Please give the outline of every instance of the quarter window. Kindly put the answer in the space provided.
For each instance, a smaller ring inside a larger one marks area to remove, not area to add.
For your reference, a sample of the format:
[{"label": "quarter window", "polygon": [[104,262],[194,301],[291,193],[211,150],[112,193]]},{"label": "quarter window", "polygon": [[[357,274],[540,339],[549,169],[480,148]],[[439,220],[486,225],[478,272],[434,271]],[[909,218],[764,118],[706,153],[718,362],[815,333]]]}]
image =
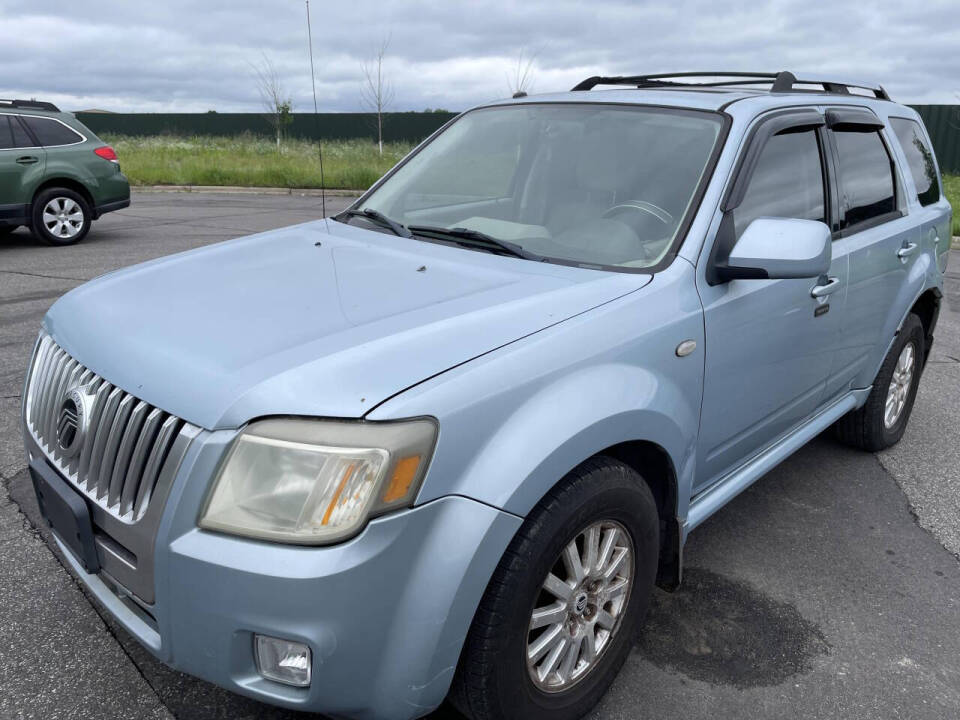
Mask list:
[{"label": "quarter window", "polygon": [[896,211],[896,194],[892,162],[879,133],[875,131],[866,132],[838,131],[834,133],[838,155],[840,202],[840,230],[845,229]]},{"label": "quarter window", "polygon": [[23,116],[22,119],[36,138],[40,145],[45,147],[74,144],[82,141],[82,137],[64,124],[54,119],[34,116]]},{"label": "quarter window", "polygon": [[937,202],[940,198],[941,192],[933,155],[930,148],[925,139],[920,126],[916,121],[903,118],[891,118],[890,122],[900,145],[907,159],[909,168],[917,190],[918,199],[921,205],[926,206]]},{"label": "quarter window", "polygon": [[754,219],[761,217],[793,218],[826,221],[824,183],[820,153],[816,132],[811,130],[774,135],[768,140],[759,157],[741,203],[734,212],[735,233],[738,237]]}]

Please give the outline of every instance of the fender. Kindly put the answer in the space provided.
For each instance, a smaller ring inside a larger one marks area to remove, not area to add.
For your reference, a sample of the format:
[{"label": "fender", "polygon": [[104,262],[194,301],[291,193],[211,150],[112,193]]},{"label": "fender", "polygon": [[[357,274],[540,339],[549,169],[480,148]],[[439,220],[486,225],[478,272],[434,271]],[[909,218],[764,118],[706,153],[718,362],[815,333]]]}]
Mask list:
[{"label": "fender", "polygon": [[587,459],[615,445],[636,440],[652,442],[665,450],[681,477],[687,477],[686,490],[680,489],[677,495],[689,497],[689,483],[692,477],[694,447],[690,430],[697,427],[699,406],[692,407],[681,388],[648,370],[621,365],[604,365],[581,370],[543,388],[516,410],[483,445],[451,490],[521,516],[526,516],[546,493],[568,472]]},{"label": "fender", "polygon": [[[585,460],[620,443],[639,440],[656,444],[667,453],[678,476],[676,515],[683,517],[687,510],[702,392],[704,352],[702,309],[693,282],[694,267],[680,259],[638,291],[476,359],[395,396],[366,416],[373,420],[429,415],[437,417],[441,431],[436,453],[416,503],[421,504],[449,494],[462,495],[524,517],[563,476]],[[698,348],[690,356],[678,357],[673,350],[684,340],[693,340]]]}]

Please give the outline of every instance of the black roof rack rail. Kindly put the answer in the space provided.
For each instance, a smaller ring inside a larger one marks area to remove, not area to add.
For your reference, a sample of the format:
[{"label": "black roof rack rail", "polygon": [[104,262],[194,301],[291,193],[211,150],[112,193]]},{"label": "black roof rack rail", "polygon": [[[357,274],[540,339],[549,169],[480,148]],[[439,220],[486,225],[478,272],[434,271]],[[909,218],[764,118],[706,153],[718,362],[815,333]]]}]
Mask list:
[{"label": "black roof rack rail", "polygon": [[0,106],[5,106],[20,109],[28,109],[41,110],[55,112],[60,112],[59,108],[52,103],[48,102],[30,100],[16,99],[0,99]]},{"label": "black roof rack rail", "polygon": [[[712,72],[684,72],[612,77],[594,76],[584,80],[571,89],[574,91],[587,91],[599,85],[626,85],[639,88],[676,87],[728,87],[746,85],[763,85],[770,84],[770,93],[810,92],[803,88],[796,88],[795,85],[820,85],[825,93],[842,94],[850,94],[850,87],[872,92],[877,99],[890,100],[888,93],[881,85],[842,81],[830,79],[798,77],[789,71],[771,72],[714,71]],[[686,82],[683,78],[734,78],[709,82]]]}]

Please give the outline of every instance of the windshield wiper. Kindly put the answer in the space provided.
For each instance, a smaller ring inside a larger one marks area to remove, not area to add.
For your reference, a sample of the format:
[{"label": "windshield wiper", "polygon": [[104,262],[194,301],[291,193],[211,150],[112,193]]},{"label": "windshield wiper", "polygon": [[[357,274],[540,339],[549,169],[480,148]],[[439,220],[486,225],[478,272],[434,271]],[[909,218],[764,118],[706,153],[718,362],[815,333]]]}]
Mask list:
[{"label": "windshield wiper", "polygon": [[544,257],[526,250],[519,244],[495,238],[480,231],[462,227],[448,228],[429,226],[410,226],[410,230],[418,234],[433,236],[443,239],[448,239],[461,245],[479,247],[494,251],[499,251],[515,257],[539,261],[545,261]]},{"label": "windshield wiper", "polygon": [[404,225],[391,219],[379,211],[369,208],[361,209],[349,209],[342,212],[333,219],[339,220],[344,217],[348,218],[358,216],[363,217],[373,222],[389,229],[399,236],[409,238],[413,236],[412,232]]}]

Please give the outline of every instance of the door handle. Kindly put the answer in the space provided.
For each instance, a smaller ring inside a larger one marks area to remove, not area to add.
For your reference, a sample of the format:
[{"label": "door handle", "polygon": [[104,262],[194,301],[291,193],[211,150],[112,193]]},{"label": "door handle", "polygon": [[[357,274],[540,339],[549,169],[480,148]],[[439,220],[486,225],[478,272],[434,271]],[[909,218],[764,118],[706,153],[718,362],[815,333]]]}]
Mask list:
[{"label": "door handle", "polygon": [[22,156],[17,158],[15,162],[19,164],[24,165],[33,164],[38,162],[38,158],[34,156]]},{"label": "door handle", "polygon": [[840,280],[836,277],[829,277],[827,282],[823,284],[818,284],[813,287],[810,292],[811,296],[817,298],[824,297],[829,295],[839,288]]},{"label": "door handle", "polygon": [[902,259],[906,258],[913,254],[918,248],[918,244],[911,242],[900,248],[897,252],[897,256]]}]

